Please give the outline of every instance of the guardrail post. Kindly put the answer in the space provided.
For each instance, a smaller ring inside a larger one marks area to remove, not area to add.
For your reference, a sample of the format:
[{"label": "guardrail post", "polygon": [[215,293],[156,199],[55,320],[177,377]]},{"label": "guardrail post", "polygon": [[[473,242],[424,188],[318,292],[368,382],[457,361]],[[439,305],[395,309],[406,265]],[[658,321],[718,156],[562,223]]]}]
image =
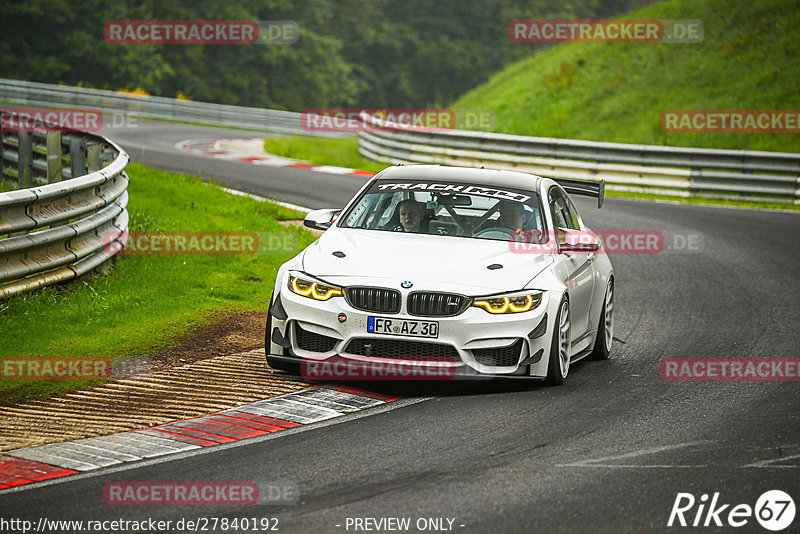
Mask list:
[{"label": "guardrail post", "polygon": [[99,144],[93,143],[86,146],[87,154],[87,158],[88,168],[89,172],[95,172],[101,168],[100,159],[100,153],[103,147]]},{"label": "guardrail post", "polygon": [[31,132],[18,131],[18,138],[19,142],[18,151],[18,183],[20,188],[29,188],[33,186],[32,174],[33,170],[32,164],[33,162],[32,157],[33,137]]},{"label": "guardrail post", "polygon": [[71,137],[70,140],[69,149],[71,176],[74,178],[86,174],[86,141],[82,138]]},{"label": "guardrail post", "polygon": [[796,179],[796,183],[795,198],[794,203],[798,205],[800,205],[800,175],[798,175]]},{"label": "guardrail post", "polygon": [[46,137],[47,163],[47,182],[50,183],[61,181],[62,177],[61,174],[62,164],[61,133],[57,131],[52,132],[47,132]]},{"label": "guardrail post", "polygon": [[[62,149],[61,132],[55,131],[47,131],[46,136],[47,164],[47,182],[52,183],[62,181]],[[64,221],[59,223],[53,223],[51,227],[67,226],[68,221]]]},{"label": "guardrail post", "polygon": [[103,147],[99,155],[99,162],[100,168],[105,168],[109,164],[114,161],[115,157],[114,152],[108,149],[108,147]]},{"label": "guardrail post", "polygon": [[[0,182],[3,182],[5,178],[4,175],[4,136],[2,126],[0,126]],[[2,114],[2,110],[0,110],[0,117]]]}]

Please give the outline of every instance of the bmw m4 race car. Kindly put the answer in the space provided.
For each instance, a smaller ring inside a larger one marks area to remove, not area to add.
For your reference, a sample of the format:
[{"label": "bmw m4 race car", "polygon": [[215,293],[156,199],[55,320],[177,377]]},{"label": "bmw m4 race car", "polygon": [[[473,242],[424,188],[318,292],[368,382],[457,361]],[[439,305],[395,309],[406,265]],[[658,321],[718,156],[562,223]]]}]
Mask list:
[{"label": "bmw m4 race car", "polygon": [[607,359],[613,338],[614,272],[598,236],[585,226],[568,194],[594,195],[602,207],[604,183],[549,179],[518,172],[425,165],[389,167],[371,179],[343,209],[326,209],[309,212],[304,225],[325,230],[321,238],[279,268],[266,324],[266,356],[269,366],[313,378],[324,362],[345,363],[340,378],[380,378],[380,372],[391,368],[397,378],[462,377],[527,377],[558,386],[567,377],[571,363],[588,356]]}]

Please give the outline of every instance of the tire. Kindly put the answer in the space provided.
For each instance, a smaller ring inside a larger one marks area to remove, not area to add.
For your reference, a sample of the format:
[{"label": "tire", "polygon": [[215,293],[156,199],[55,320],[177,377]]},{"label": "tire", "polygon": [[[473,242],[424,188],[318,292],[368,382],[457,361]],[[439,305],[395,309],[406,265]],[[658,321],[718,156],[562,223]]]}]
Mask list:
[{"label": "tire", "polygon": [[613,313],[614,285],[613,279],[610,279],[604,297],[603,307],[600,316],[595,342],[592,353],[590,355],[590,359],[595,360],[603,360],[608,359],[610,352],[613,339],[614,322]]},{"label": "tire", "polygon": [[548,363],[547,375],[544,384],[550,386],[562,385],[569,372],[570,328],[569,303],[565,296],[559,304],[559,310],[556,316],[555,326]]}]

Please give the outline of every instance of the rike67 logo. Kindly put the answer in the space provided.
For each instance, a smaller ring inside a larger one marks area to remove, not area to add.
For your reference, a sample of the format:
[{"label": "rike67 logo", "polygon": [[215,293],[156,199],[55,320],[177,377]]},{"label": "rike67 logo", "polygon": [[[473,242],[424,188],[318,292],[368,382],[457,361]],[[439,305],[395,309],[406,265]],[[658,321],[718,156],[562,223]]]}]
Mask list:
[{"label": "rike67 logo", "polygon": [[709,494],[703,494],[698,501],[692,493],[678,493],[672,507],[667,526],[698,527],[721,527],[725,526],[739,528],[749,524],[753,518],[765,529],[776,532],[787,529],[793,522],[796,512],[795,504],[791,496],[780,490],[771,490],[762,494],[757,500],[753,508],[748,504],[741,504],[733,505],[721,502],[720,493],[715,491],[709,502]]}]

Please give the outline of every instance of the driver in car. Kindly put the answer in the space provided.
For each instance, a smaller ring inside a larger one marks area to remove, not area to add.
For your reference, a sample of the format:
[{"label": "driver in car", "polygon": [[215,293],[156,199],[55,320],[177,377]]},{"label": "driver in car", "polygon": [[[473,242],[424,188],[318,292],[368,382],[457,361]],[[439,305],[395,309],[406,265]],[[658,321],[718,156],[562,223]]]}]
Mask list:
[{"label": "driver in car", "polygon": [[518,235],[522,235],[522,228],[525,218],[525,214],[524,207],[521,203],[517,203],[505,201],[500,203],[499,210],[498,226],[514,230]]},{"label": "driver in car", "polygon": [[528,228],[522,229],[527,216],[523,204],[509,201],[501,201],[499,207],[499,217],[497,222],[498,226],[512,230],[515,238],[530,242],[538,242],[541,237],[541,233]]},{"label": "driver in car", "polygon": [[407,199],[398,203],[399,224],[394,227],[393,231],[411,232],[418,233],[423,231],[422,225],[424,214],[424,209],[421,203],[413,199]]}]

